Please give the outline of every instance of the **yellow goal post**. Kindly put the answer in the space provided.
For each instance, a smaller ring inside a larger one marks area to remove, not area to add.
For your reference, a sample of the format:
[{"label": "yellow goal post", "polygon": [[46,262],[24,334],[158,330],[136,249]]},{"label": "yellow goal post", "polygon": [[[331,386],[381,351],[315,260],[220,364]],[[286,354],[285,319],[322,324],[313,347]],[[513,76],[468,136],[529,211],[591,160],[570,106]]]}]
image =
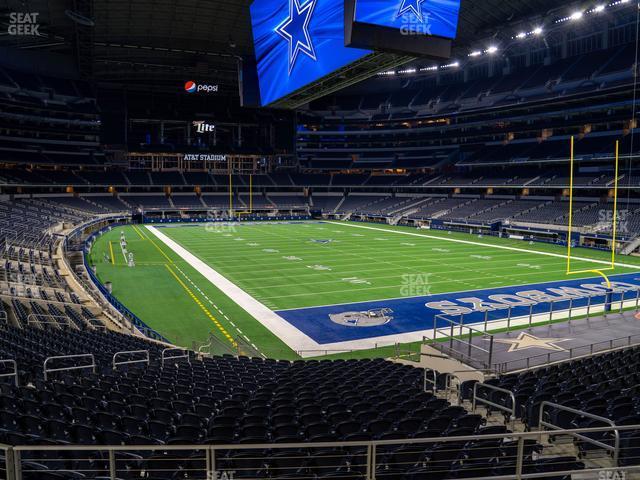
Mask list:
[{"label": "yellow goal post", "polygon": [[572,270],[571,262],[572,258],[573,210],[574,183],[575,143],[574,136],[571,136],[570,147],[570,174],[569,197],[569,219],[567,235],[567,256],[566,275],[574,275],[588,273],[593,273],[601,276],[606,280],[608,288],[611,288],[611,283],[606,273],[615,269],[616,244],[617,236],[617,217],[618,195],[619,159],[619,140],[615,144],[615,161],[614,184],[614,199],[612,223],[611,263],[609,267],[597,269]]}]

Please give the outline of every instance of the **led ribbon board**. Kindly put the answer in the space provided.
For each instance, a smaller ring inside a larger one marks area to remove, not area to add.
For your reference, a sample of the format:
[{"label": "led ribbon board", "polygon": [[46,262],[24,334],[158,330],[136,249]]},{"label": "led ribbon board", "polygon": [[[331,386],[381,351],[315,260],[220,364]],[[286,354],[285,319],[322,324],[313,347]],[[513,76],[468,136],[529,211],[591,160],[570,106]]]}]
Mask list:
[{"label": "led ribbon board", "polygon": [[289,94],[318,80],[337,70],[370,54],[370,50],[345,47],[345,13],[343,0],[255,0],[251,6],[251,14],[261,105],[268,105]]}]

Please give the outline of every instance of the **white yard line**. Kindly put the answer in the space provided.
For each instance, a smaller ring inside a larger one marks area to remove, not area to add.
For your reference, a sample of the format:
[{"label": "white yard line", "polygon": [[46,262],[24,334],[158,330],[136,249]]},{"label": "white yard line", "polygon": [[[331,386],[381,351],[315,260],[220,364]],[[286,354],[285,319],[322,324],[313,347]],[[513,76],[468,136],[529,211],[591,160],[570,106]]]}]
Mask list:
[{"label": "white yard line", "polygon": [[[425,234],[400,231],[360,225],[356,225],[339,222],[327,221],[327,223],[339,225],[347,227],[379,231],[389,233],[413,236],[446,241],[455,243],[459,243],[495,249],[507,250],[554,257],[566,259],[566,255],[547,252],[543,252],[506,246],[489,244],[478,242],[443,237]],[[600,260],[572,256],[572,259],[610,266],[611,262]],[[614,265],[637,270],[640,270],[640,266],[620,263],[616,262]]]},{"label": "white yard line", "polygon": [[175,253],[219,289],[227,296],[259,322],[266,328],[273,333],[294,350],[312,350],[321,348],[319,344],[296,328],[263,304],[244,291],[197,257],[154,227],[146,225],[147,229]]},{"label": "white yard line", "polygon": [[124,247],[121,242],[120,244],[121,252],[123,255],[123,259],[124,257],[125,264],[128,264],[128,261],[127,256],[124,249]]}]

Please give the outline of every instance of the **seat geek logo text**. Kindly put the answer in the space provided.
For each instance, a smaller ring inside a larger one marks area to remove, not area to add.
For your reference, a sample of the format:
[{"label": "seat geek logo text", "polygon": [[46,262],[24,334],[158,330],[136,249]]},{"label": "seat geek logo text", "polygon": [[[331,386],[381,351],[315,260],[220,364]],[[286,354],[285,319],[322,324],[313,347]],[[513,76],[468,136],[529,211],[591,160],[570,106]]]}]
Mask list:
[{"label": "seat geek logo text", "polygon": [[187,81],[184,86],[185,91],[190,94],[195,93],[217,93],[219,90],[219,85],[215,84],[199,84],[193,81]]},{"label": "seat geek logo text", "polygon": [[9,15],[9,23],[7,29],[8,35],[17,36],[40,36],[38,19],[39,13],[35,12],[30,13],[26,12],[11,12]]}]

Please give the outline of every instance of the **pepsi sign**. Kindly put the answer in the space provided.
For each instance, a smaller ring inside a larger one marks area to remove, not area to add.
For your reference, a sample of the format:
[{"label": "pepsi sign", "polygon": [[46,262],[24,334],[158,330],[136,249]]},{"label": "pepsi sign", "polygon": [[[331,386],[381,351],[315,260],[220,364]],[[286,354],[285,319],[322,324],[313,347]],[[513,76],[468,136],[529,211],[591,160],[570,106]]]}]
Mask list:
[{"label": "pepsi sign", "polygon": [[199,84],[193,81],[187,81],[184,86],[184,90],[189,94],[198,93],[217,93],[219,90],[219,84]]}]

